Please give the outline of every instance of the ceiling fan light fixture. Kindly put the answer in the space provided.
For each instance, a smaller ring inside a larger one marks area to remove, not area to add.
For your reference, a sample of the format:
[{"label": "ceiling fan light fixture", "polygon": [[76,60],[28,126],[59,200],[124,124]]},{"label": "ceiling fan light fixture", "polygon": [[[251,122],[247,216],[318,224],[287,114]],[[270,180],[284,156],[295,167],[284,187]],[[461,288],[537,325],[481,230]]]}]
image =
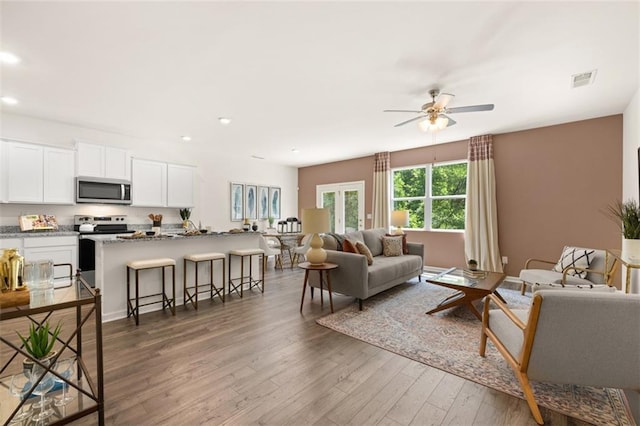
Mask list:
[{"label": "ceiling fan light fixture", "polygon": [[445,129],[447,126],[449,121],[447,117],[439,116],[435,117],[428,117],[418,122],[418,126],[421,131],[425,132],[429,131],[434,132]]}]

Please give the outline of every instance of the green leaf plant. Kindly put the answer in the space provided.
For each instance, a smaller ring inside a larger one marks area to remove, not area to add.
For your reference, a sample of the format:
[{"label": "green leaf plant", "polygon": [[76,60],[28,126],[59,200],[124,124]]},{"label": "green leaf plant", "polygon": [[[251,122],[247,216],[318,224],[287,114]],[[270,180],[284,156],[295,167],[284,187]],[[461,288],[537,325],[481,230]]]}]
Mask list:
[{"label": "green leaf plant", "polygon": [[625,239],[640,239],[640,207],[636,201],[630,198],[627,202],[616,201],[614,204],[608,206],[606,213],[619,227]]},{"label": "green leaf plant", "polygon": [[50,331],[50,325],[48,321],[37,327],[32,323],[30,326],[29,333],[27,337],[22,336],[19,332],[16,332],[18,336],[24,345],[26,351],[36,359],[44,359],[51,351],[61,330],[61,326],[60,322],[51,333]]}]

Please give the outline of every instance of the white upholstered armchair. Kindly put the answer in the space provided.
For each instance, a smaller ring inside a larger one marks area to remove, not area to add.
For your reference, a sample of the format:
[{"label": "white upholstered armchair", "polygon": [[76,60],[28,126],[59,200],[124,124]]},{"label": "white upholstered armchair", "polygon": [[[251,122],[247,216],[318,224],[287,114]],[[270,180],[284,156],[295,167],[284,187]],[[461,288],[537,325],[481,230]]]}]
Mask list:
[{"label": "white upholstered armchair", "polygon": [[[481,356],[485,356],[487,337],[492,341],[513,370],[522,387],[525,397],[536,423],[543,424],[543,420],[530,385],[529,380],[544,382],[624,389],[631,406],[637,408],[640,401],[640,295],[608,292],[593,292],[586,290],[541,290],[534,294],[530,309],[511,310],[495,296],[491,295],[485,300],[481,340],[479,351]],[[497,309],[490,309],[490,302],[496,305]]]},{"label": "white upholstered armchair", "polygon": [[[555,261],[532,258],[527,260],[524,267],[521,271],[519,277],[522,282],[521,293],[524,294],[527,286],[531,286],[536,283],[546,283],[589,286],[593,284],[600,285],[611,285],[613,278],[613,258],[608,258],[604,250],[565,246],[559,260]],[[543,264],[546,269],[542,269]]]}]

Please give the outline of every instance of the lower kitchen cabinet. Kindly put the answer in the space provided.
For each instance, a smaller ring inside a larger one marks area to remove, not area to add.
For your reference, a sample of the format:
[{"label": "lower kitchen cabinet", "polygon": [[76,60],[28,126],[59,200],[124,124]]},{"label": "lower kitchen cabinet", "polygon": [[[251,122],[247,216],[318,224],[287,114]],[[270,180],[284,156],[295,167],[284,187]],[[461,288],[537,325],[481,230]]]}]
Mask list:
[{"label": "lower kitchen cabinet", "polygon": [[[61,236],[59,237],[30,237],[24,238],[22,255],[26,261],[32,261],[42,259],[51,259],[56,264],[71,264],[73,272],[77,269],[78,249],[78,238],[74,236]],[[68,274],[68,268],[60,267],[55,272],[56,279],[57,278]]]}]

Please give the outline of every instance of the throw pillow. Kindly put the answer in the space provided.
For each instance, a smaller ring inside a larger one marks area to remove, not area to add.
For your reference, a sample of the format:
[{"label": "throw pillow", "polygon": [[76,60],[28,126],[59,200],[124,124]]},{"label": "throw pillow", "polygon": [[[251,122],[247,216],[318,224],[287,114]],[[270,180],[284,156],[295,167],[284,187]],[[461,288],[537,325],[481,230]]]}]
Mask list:
[{"label": "throw pillow", "polygon": [[388,257],[391,256],[399,256],[403,255],[403,244],[402,246],[403,239],[401,236],[397,236],[391,237],[386,236],[382,237],[383,251],[383,255]]},{"label": "throw pillow", "polygon": [[368,265],[372,265],[373,261],[373,257],[371,252],[367,246],[363,243],[358,241],[357,243],[356,241],[356,248],[358,252],[366,257]]},{"label": "throw pillow", "polygon": [[[571,247],[565,247],[558,263],[551,269],[556,272],[562,273],[566,268],[571,267],[588,268],[593,258],[595,250],[578,249]],[[568,271],[568,275],[570,275],[585,279],[588,272],[572,269]]]},{"label": "throw pillow", "polygon": [[345,252],[353,253],[357,254],[359,253],[356,247],[350,240],[346,239],[345,239],[342,244],[342,251]]},{"label": "throw pillow", "polygon": [[409,254],[407,243],[406,234],[397,235],[393,234],[387,234],[384,236],[391,237],[397,237],[401,236],[402,238],[402,253],[405,254]]}]

